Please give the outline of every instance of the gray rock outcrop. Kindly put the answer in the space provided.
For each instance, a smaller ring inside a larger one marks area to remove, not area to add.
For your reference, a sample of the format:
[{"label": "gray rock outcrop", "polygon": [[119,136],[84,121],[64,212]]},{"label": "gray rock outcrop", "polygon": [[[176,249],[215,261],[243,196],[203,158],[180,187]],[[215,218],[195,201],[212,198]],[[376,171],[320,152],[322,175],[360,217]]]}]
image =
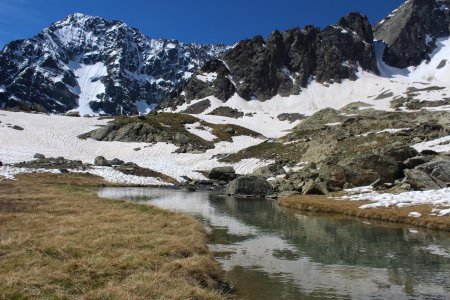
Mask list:
[{"label": "gray rock outcrop", "polygon": [[447,185],[443,182],[434,176],[430,175],[423,171],[418,169],[409,169],[405,171],[405,177],[404,182],[410,185],[414,190],[418,191],[435,190],[445,188]]},{"label": "gray rock outcrop", "polygon": [[448,157],[440,157],[436,159],[427,163],[421,164],[421,165],[416,168],[444,182],[449,183],[450,183],[450,158]]}]

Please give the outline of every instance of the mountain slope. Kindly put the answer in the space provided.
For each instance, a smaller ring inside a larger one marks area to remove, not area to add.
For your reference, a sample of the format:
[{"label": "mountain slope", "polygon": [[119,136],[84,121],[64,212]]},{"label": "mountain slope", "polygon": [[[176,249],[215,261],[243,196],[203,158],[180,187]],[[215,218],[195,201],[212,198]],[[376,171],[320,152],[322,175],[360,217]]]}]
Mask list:
[{"label": "mountain slope", "polygon": [[174,40],[152,39],[145,36],[136,29],[129,27],[122,22],[78,14],[73,14],[62,20],[53,24],[31,39],[16,41],[7,45],[0,54],[0,104],[2,108],[11,107],[25,107],[53,112],[64,112],[75,109],[82,114],[131,114],[147,112],[170,93],[174,88],[188,79],[194,71],[207,61],[216,57],[225,50],[225,46],[211,45],[184,44]]}]

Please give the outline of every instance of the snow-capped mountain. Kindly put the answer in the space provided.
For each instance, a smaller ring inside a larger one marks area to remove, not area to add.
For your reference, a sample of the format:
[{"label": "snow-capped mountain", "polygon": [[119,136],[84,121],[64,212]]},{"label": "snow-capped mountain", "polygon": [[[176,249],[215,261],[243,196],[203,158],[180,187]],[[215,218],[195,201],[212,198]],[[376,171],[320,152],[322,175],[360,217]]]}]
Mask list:
[{"label": "snow-capped mountain", "polygon": [[160,104],[167,111],[194,112],[209,122],[231,122],[248,127],[272,137],[280,136],[284,130],[290,130],[295,122],[324,108],[340,109],[352,103],[362,108],[408,111],[424,109],[431,110],[450,110],[450,102],[450,0],[408,0],[375,26],[371,26],[366,17],[354,12],[343,18],[335,25],[320,29],[310,26],[280,32],[276,31],[266,40],[259,37],[241,42],[220,57],[207,63],[184,84]]},{"label": "snow-capped mountain", "polygon": [[175,40],[153,39],[119,21],[113,21],[81,14],[74,14],[53,24],[31,39],[15,41],[7,45],[0,54],[0,108],[12,107],[27,108],[52,112],[78,111],[82,114],[133,114],[147,112],[164,98],[176,87],[188,79],[201,66],[207,61],[220,55],[227,47],[219,45],[184,44]]}]

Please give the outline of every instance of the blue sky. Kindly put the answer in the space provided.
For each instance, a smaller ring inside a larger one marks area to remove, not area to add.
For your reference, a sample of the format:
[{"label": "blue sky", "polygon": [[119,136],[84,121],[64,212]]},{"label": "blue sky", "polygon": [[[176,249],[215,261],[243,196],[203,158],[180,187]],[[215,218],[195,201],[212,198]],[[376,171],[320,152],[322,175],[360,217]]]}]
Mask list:
[{"label": "blue sky", "polygon": [[222,43],[230,44],[245,38],[260,34],[265,37],[275,29],[286,29],[311,24],[322,27],[336,23],[338,19],[352,11],[358,11],[369,16],[371,22],[375,23],[401,4],[403,0],[248,0],[101,0],[0,0],[0,47],[12,40],[31,37],[47,26],[71,13],[77,12],[124,21],[129,25],[137,28],[150,37],[174,38],[186,42],[213,43]]}]

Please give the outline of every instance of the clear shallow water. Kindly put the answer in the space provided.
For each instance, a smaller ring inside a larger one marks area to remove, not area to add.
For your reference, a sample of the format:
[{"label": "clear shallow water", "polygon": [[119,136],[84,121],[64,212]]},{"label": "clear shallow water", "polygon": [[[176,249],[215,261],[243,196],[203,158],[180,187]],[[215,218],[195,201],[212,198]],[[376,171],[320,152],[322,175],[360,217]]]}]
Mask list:
[{"label": "clear shallow water", "polygon": [[237,289],[239,298],[246,299],[444,299],[450,299],[450,234],[445,232],[429,231],[393,224],[369,221],[337,215],[310,215],[279,208],[274,201],[261,199],[238,199],[205,192],[188,192],[164,189],[144,188],[104,188],[98,191],[101,197],[115,199],[126,199],[192,215],[202,221],[210,236],[210,249],[214,251],[214,256],[226,272],[226,280]]}]

